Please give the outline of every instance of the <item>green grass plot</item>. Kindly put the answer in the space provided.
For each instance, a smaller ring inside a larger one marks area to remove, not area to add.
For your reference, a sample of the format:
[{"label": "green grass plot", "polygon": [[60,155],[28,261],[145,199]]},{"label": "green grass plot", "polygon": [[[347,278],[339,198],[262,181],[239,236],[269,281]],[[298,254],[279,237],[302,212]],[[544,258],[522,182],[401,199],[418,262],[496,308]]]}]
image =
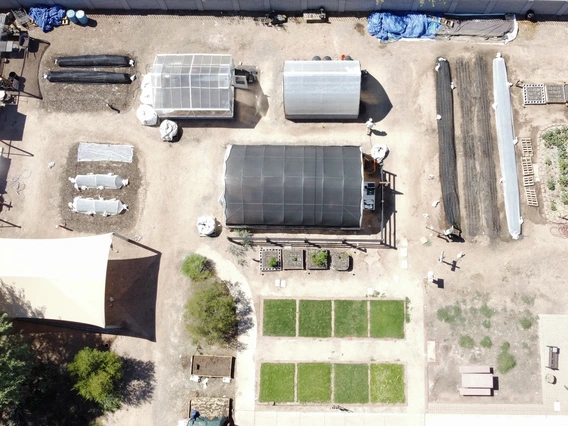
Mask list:
[{"label": "green grass plot", "polygon": [[370,394],[372,403],[379,403],[390,404],[405,403],[405,397],[404,366],[399,364],[371,364],[370,369]]},{"label": "green grass plot", "polygon": [[374,338],[404,338],[404,324],[405,318],[404,305],[404,301],[392,300],[370,301],[370,335]]},{"label": "green grass plot", "polygon": [[263,319],[263,335],[268,336],[281,336],[292,337],[296,336],[296,300],[264,300]]},{"label": "green grass plot", "polygon": [[334,400],[336,403],[349,404],[367,404],[369,401],[369,369],[367,364],[334,364]]},{"label": "green grass plot", "polygon": [[295,374],[295,364],[267,363],[261,364],[260,381],[260,389],[259,402],[274,402],[279,403],[290,402],[294,402]]},{"label": "green grass plot", "polygon": [[332,302],[328,300],[301,300],[299,303],[299,336],[308,337],[331,337],[331,310]]},{"label": "green grass plot", "polygon": [[302,364],[298,364],[298,369],[297,392],[298,402],[303,403],[326,403],[331,401],[331,364],[325,363],[306,363]]},{"label": "green grass plot", "polygon": [[368,337],[368,326],[367,301],[336,300],[334,303],[334,337]]}]

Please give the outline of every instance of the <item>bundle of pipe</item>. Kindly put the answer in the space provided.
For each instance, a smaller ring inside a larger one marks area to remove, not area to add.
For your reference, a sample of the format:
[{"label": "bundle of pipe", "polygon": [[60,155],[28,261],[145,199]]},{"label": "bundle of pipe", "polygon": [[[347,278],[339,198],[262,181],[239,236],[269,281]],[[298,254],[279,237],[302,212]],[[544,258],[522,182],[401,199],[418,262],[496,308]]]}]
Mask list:
[{"label": "bundle of pipe", "polygon": [[97,71],[50,71],[43,77],[50,82],[65,83],[98,84],[130,84],[135,79],[135,75],[132,75],[125,73],[103,72]]},{"label": "bundle of pipe", "polygon": [[83,55],[81,56],[74,56],[60,57],[56,58],[55,63],[62,67],[130,67],[134,66],[134,60],[126,56],[116,55]]},{"label": "bundle of pipe", "polygon": [[448,61],[443,58],[438,58],[436,68],[436,95],[439,147],[439,168],[443,202],[446,219],[449,226],[461,230],[460,217],[460,210],[458,192],[458,182],[454,126],[453,103],[452,85],[450,67]]}]

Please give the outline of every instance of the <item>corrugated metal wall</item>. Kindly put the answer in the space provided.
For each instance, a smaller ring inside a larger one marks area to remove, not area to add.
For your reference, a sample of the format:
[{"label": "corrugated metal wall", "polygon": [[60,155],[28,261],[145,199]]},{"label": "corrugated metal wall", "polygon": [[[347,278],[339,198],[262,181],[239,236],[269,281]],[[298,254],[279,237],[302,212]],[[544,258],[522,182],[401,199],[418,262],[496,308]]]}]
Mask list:
[{"label": "corrugated metal wall", "polygon": [[[501,13],[505,12],[523,14],[530,9],[541,15],[568,15],[568,0],[47,0],[42,3],[55,4],[61,4],[69,8],[82,9],[152,10],[226,11],[293,11],[297,12],[324,7],[331,12],[367,12],[375,10],[392,11],[406,11],[452,13]],[[42,2],[38,0],[0,0],[0,9],[9,9],[20,6],[27,8]]]}]

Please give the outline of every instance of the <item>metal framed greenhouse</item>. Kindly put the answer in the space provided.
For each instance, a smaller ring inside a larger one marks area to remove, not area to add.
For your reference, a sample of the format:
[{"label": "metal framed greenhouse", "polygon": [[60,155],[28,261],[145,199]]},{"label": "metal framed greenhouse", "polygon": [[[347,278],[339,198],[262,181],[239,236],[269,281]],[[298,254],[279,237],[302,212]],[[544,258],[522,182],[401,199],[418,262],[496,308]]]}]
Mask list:
[{"label": "metal framed greenhouse", "polygon": [[339,61],[313,60],[311,61],[285,61],[283,81],[284,105],[285,116],[289,119],[357,119],[359,114],[361,86],[361,67],[359,61],[347,60]]},{"label": "metal framed greenhouse", "polygon": [[152,97],[153,107],[159,117],[164,118],[232,118],[234,113],[234,90],[233,86],[234,66],[232,56],[227,54],[160,54],[156,56],[152,69],[151,76]]},{"label": "metal framed greenhouse", "polygon": [[294,146],[272,145],[230,145],[226,150],[225,160],[223,201],[226,225],[230,227],[263,227],[328,228],[360,229],[363,213],[363,159],[360,147],[352,146]]}]

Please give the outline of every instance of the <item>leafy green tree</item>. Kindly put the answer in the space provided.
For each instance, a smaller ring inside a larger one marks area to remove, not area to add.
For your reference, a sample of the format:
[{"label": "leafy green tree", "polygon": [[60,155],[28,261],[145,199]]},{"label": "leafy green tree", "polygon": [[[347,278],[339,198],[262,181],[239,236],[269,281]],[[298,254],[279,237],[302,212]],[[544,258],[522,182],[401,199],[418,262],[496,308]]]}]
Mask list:
[{"label": "leafy green tree", "polygon": [[187,328],[196,343],[202,340],[209,344],[219,344],[221,345],[231,343],[235,335],[237,325],[236,304],[226,285],[222,282],[216,280],[203,283],[196,289],[186,304],[184,316]]},{"label": "leafy green tree", "polygon": [[86,347],[77,353],[73,361],[67,367],[70,374],[77,381],[73,387],[82,397],[88,400],[97,402],[104,411],[114,411],[120,407],[121,401],[118,385],[122,377],[122,359],[116,353],[108,351],[101,351]]},{"label": "leafy green tree", "polygon": [[214,272],[209,260],[205,257],[201,255],[197,254],[191,254],[185,258],[182,264],[181,269],[182,273],[193,281],[201,281],[206,280],[214,275]]},{"label": "leafy green tree", "polygon": [[18,405],[25,398],[29,391],[29,387],[32,377],[32,369],[35,362],[31,348],[22,338],[21,335],[13,333],[13,327],[12,322],[8,319],[6,314],[0,315],[0,412],[4,412],[7,408]]}]

